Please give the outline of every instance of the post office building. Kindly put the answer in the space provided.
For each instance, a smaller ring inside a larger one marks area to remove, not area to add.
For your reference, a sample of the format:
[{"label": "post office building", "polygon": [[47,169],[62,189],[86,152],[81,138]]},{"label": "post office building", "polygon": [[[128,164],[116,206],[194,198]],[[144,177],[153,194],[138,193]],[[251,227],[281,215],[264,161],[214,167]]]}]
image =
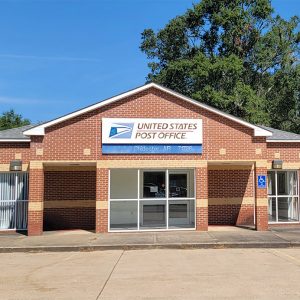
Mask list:
[{"label": "post office building", "polygon": [[102,233],[109,232],[169,230],[193,230],[206,231],[210,225],[252,226],[259,230],[267,230],[271,226],[299,224],[299,195],[300,135],[252,124],[156,84],[151,83],[42,124],[0,131],[0,230],[27,230],[28,235],[39,235],[48,230],[84,229]]}]

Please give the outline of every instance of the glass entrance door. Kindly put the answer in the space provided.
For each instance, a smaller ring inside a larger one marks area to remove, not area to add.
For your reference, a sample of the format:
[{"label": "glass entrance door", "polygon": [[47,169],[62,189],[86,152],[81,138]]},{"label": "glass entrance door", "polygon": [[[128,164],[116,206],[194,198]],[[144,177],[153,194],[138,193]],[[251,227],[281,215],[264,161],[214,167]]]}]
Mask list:
[{"label": "glass entrance door", "polygon": [[193,195],[193,191],[190,186],[194,184],[190,180],[190,174],[191,173],[179,170],[177,171],[169,172],[169,226],[174,228],[179,227],[189,226],[193,222],[194,218],[194,210],[193,201],[188,200],[191,195]]},{"label": "glass entrance door", "polygon": [[167,180],[165,171],[143,171],[141,176],[142,188],[142,192],[140,204],[140,229],[167,229],[166,210],[167,203],[166,196],[166,180]]},{"label": "glass entrance door", "polygon": [[193,203],[190,202],[190,200],[184,200],[172,201],[173,200],[169,201],[169,226],[171,226],[174,228],[179,227],[183,227],[187,226],[187,227],[193,222],[194,216],[193,217],[194,210]]}]

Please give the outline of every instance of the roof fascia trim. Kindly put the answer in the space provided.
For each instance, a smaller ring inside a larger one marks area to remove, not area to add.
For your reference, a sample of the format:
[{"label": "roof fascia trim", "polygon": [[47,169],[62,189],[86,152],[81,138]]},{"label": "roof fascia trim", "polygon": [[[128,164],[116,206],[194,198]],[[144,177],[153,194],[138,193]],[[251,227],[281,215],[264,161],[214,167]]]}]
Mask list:
[{"label": "roof fascia trim", "polygon": [[275,142],[282,143],[286,143],[284,142],[291,143],[300,143],[300,139],[296,140],[281,140],[283,139],[279,140],[281,139],[275,140],[267,140],[269,139],[265,140],[268,142],[266,143],[277,143]]},{"label": "roof fascia trim", "polygon": [[32,140],[30,139],[11,139],[7,138],[9,139],[0,139],[0,143],[3,142],[29,142]]},{"label": "roof fascia trim", "polygon": [[45,128],[49,127],[56,124],[72,118],[77,116],[99,108],[103,106],[108,105],[112,103],[140,92],[145,90],[155,85],[156,86],[154,83],[150,83],[129,91],[113,97],[103,101],[87,107],[66,115],[45,123],[24,131],[23,133],[28,136],[35,135],[45,135]]},{"label": "roof fascia trim", "polygon": [[230,115],[212,107],[205,104],[199,102],[193,99],[173,91],[159,85],[154,86],[163,91],[173,95],[176,97],[180,98],[188,102],[204,109],[212,112],[222,116],[233,121],[241,124],[249,128],[255,129],[254,130],[254,136],[272,136],[273,134],[272,132],[264,129],[260,127],[240,119],[234,116]]},{"label": "roof fascia trim", "polygon": [[272,136],[272,132],[261,128],[252,124],[230,115],[222,112],[214,108],[199,102],[186,96],[180,94],[157,84],[153,83],[150,83],[145,85],[121,94],[82,109],[66,115],[45,123],[24,131],[24,135],[30,136],[32,135],[36,135],[40,136],[45,135],[45,128],[56,124],[72,118],[85,113],[117,101],[145,90],[154,87],[162,91],[172,95],[188,102],[204,109],[210,111],[254,130],[254,136]]}]

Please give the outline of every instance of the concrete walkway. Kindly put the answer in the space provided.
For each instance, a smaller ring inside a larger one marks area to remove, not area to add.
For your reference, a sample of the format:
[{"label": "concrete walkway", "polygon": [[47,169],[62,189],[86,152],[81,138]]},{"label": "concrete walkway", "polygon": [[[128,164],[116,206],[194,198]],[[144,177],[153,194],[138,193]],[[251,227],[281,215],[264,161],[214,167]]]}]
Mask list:
[{"label": "concrete walkway", "polygon": [[167,249],[206,248],[281,248],[300,247],[300,227],[275,228],[267,232],[259,232],[249,229],[233,227],[210,227],[209,232],[183,231],[159,232],[117,233],[96,234],[91,232],[79,230],[75,231],[64,231],[44,232],[43,236],[28,237],[22,234],[10,233],[4,233],[0,234],[0,253],[11,252],[52,251],[84,251],[107,250],[117,249],[121,250],[140,249],[158,249],[163,248]]}]

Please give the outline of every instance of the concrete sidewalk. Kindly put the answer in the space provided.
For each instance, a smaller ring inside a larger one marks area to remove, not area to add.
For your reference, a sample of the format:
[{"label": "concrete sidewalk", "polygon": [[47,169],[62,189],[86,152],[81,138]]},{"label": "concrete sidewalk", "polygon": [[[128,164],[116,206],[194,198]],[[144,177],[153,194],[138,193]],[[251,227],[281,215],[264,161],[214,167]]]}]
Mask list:
[{"label": "concrete sidewalk", "polygon": [[91,232],[79,230],[73,231],[66,231],[44,232],[43,236],[28,237],[24,235],[15,233],[0,234],[0,253],[15,252],[46,251],[84,251],[107,250],[118,249],[122,250],[137,249],[155,249],[166,248],[164,249],[209,248],[215,249],[220,248],[279,248],[300,247],[300,227],[275,228],[267,232],[259,232],[249,229],[233,227],[210,227],[208,232],[186,231],[158,232],[118,233],[95,234]]}]

